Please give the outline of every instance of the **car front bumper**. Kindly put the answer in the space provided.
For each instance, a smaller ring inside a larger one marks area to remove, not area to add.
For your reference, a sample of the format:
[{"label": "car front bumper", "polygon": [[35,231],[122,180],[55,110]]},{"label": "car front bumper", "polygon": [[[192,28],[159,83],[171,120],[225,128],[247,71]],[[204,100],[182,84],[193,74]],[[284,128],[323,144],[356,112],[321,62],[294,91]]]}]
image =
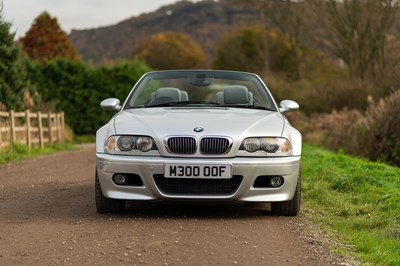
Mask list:
[{"label": "car front bumper", "polygon": [[[160,200],[217,200],[247,202],[278,202],[291,200],[293,198],[299,176],[300,164],[300,156],[267,158],[243,157],[218,159],[154,157],[124,156],[96,153],[96,168],[101,188],[104,196],[108,198],[130,200],[147,200],[151,201]],[[161,176],[164,174],[164,168],[166,163],[197,164],[206,164],[215,163],[232,165],[232,175],[237,176],[243,176],[240,184],[234,192],[226,195],[192,194],[167,193],[158,187],[155,181],[155,175]],[[113,183],[112,178],[115,173],[134,174],[139,175],[144,185],[136,186],[120,186]],[[284,183],[280,188],[258,187],[254,187],[255,179],[260,176],[280,176],[284,178]]]}]

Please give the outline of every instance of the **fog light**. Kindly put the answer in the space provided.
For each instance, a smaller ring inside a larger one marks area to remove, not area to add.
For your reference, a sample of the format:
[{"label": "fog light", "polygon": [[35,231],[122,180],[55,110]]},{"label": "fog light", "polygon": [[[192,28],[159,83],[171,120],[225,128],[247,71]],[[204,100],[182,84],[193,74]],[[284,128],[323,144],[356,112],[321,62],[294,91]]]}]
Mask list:
[{"label": "fog light", "polygon": [[273,188],[279,187],[283,185],[283,178],[279,176],[274,176],[276,177],[272,177],[270,180],[270,183],[271,187],[275,187]]},{"label": "fog light", "polygon": [[117,174],[112,177],[114,178],[112,178],[114,183],[118,185],[125,185],[127,181],[127,179],[125,175],[121,174]]}]

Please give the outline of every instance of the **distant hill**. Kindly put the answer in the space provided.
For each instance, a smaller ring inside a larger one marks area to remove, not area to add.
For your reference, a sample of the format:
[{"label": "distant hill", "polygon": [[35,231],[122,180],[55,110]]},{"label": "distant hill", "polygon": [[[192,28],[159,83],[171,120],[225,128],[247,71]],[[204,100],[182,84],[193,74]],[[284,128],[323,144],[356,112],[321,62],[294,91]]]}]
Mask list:
[{"label": "distant hill", "polygon": [[131,18],[114,25],[99,28],[84,30],[73,30],[69,36],[72,43],[82,56],[85,61],[90,61],[96,63],[111,60],[125,59],[130,57],[135,49],[142,40],[155,33],[167,31],[175,31],[187,34],[193,38],[203,49],[209,61],[212,59],[216,44],[227,31],[238,25],[254,23],[258,21],[258,14],[256,10],[240,7],[233,7],[222,2],[218,2],[210,0],[200,1],[195,3],[187,1],[182,1],[175,4],[162,7],[156,11]]}]

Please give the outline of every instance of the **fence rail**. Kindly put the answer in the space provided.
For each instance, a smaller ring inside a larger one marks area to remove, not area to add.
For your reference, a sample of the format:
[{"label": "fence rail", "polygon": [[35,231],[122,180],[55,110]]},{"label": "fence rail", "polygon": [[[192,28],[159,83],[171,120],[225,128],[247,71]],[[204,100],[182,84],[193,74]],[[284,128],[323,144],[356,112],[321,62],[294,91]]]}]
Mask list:
[{"label": "fence rail", "polygon": [[45,144],[54,143],[61,143],[63,139],[65,127],[65,120],[64,113],[45,113],[39,112],[35,113],[28,110],[24,112],[16,112],[12,111],[8,112],[0,111],[0,149],[11,145],[11,143],[19,143],[26,144],[31,149],[34,145],[43,148]]}]

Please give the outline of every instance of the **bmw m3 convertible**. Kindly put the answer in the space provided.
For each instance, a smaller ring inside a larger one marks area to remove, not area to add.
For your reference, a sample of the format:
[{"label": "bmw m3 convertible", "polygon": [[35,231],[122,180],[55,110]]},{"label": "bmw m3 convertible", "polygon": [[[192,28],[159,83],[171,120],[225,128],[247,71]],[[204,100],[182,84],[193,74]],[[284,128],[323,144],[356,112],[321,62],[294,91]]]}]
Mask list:
[{"label": "bmw m3 convertible", "polygon": [[100,106],[105,110],[117,112],[110,121],[98,130],[96,136],[96,165],[95,188],[96,208],[99,213],[117,213],[125,210],[127,201],[210,201],[214,202],[231,201],[247,203],[263,202],[270,203],[272,214],[286,216],[296,216],[300,209],[301,188],[300,165],[302,140],[301,135],[288,121],[282,113],[300,108],[295,101],[284,100],[277,105],[267,87],[257,75],[250,73],[227,71],[199,70],[171,70],[145,73],[133,88],[122,105],[118,99],[112,98],[104,100]]}]

